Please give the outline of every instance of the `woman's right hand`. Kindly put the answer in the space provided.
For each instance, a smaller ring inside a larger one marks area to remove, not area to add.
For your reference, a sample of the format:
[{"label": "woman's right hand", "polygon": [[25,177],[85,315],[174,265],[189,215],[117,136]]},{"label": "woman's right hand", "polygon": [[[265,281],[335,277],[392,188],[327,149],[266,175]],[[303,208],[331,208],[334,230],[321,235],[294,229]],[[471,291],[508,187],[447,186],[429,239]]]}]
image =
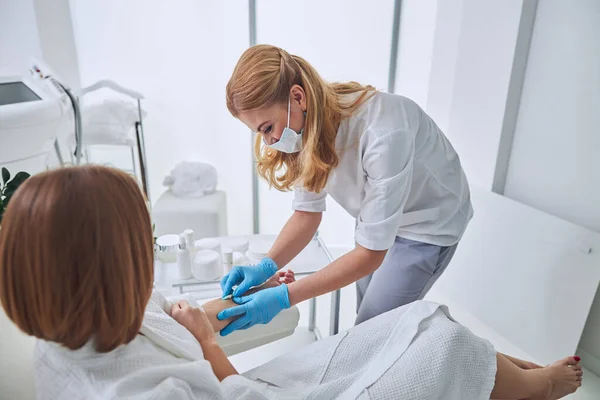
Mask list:
[{"label": "woman's right hand", "polygon": [[[277,264],[270,258],[264,258],[258,265],[252,266],[237,266],[232,269],[231,272],[223,277],[220,283],[223,291],[223,298],[233,293],[233,297],[238,297],[244,294],[250,287],[261,285],[275,274],[278,269]],[[232,288],[237,284],[237,288],[233,291]]]},{"label": "woman's right hand", "polygon": [[210,322],[204,310],[198,307],[191,307],[186,301],[182,300],[173,305],[171,309],[171,314],[172,318],[184,327],[202,344],[208,343],[216,341],[213,325]]}]

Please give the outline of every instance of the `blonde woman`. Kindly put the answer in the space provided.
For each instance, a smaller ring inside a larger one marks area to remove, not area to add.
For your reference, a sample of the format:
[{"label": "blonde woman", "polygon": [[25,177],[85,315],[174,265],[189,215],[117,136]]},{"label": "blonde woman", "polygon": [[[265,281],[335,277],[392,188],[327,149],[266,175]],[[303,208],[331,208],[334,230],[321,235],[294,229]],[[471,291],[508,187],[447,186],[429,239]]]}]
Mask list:
[{"label": "blonde woman", "polygon": [[[233,293],[234,301],[242,305],[218,316],[224,318],[243,315],[223,331],[222,335],[260,323],[266,323],[284,308],[357,282],[357,324],[387,311],[423,298],[448,265],[473,213],[468,184],[457,154],[448,140],[430,117],[413,101],[402,96],[378,92],[372,87],[353,82],[332,84],[324,81],[306,60],[271,45],[258,45],[247,50],[241,57],[227,86],[227,106],[231,114],[257,133],[255,147],[259,174],[272,186],[280,190],[294,189],[293,214],[282,230],[267,256],[258,266],[237,266],[221,281],[224,296]],[[293,259],[311,240],[321,221],[328,194],[356,219],[355,248],[319,272],[297,282],[243,298],[238,296],[249,288],[260,284]]]}]

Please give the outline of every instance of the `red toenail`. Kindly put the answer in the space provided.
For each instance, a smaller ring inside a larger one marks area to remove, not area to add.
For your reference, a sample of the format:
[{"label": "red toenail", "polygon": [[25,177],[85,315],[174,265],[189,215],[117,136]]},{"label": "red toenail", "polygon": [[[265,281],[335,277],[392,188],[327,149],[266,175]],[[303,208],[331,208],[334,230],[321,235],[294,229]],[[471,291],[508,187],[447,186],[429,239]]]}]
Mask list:
[{"label": "red toenail", "polygon": [[572,357],[578,362],[582,359],[581,358],[577,356]]}]

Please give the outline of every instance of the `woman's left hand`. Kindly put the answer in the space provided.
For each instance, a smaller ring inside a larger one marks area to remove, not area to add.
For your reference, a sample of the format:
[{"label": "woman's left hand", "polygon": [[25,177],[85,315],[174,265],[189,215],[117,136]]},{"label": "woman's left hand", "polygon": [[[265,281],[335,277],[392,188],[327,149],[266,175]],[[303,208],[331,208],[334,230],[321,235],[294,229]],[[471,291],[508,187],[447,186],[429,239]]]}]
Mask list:
[{"label": "woman's left hand", "polygon": [[203,309],[198,307],[191,307],[186,301],[182,300],[173,305],[171,309],[171,315],[173,319],[190,331],[201,344],[213,341],[216,341],[213,327]]}]

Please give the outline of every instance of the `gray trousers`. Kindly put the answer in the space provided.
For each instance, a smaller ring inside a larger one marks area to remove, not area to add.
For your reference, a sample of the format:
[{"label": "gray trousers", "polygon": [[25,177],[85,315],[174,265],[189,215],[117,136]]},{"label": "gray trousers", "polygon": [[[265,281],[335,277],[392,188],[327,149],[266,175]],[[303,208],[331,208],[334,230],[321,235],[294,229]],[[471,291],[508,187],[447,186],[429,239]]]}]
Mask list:
[{"label": "gray trousers", "polygon": [[444,271],[454,255],[457,245],[445,247],[419,242],[397,237],[394,244],[387,254],[381,266],[374,272],[356,282],[357,292],[357,316],[356,325],[380,314],[423,298],[435,282]]}]

